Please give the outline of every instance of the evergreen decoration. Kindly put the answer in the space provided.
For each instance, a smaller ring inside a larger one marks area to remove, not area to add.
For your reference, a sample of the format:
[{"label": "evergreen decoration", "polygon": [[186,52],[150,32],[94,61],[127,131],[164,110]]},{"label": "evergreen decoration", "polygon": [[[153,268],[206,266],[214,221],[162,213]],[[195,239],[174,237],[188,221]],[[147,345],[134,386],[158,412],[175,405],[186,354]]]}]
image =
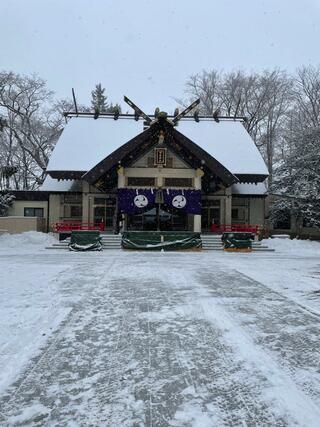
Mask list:
[{"label": "evergreen decoration", "polygon": [[220,108],[219,110],[219,108],[217,109],[213,112],[213,118],[218,124],[219,122]]},{"label": "evergreen decoration", "polygon": [[114,113],[114,120],[118,120],[120,114],[120,110],[121,109],[117,108]]},{"label": "evergreen decoration", "polygon": [[100,115],[100,111],[98,107],[95,107],[94,112],[94,118],[95,120],[98,119],[99,115]]}]

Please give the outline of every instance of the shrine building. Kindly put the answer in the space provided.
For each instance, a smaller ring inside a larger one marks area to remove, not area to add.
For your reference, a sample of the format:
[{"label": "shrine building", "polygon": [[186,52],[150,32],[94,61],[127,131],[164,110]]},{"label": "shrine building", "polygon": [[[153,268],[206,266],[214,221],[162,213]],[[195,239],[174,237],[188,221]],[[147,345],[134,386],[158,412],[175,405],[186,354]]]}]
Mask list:
[{"label": "shrine building", "polygon": [[102,230],[117,233],[123,231],[193,231],[197,232],[220,231],[232,226],[241,229],[265,226],[265,208],[267,168],[261,155],[245,128],[242,118],[189,116],[183,115],[169,116],[163,112],[150,116],[140,115],[136,114],[114,114],[66,113],[66,125],[55,146],[48,163],[46,180],[38,191],[15,191],[16,199],[8,215],[17,216],[42,217],[47,231],[73,229],[98,227]]}]

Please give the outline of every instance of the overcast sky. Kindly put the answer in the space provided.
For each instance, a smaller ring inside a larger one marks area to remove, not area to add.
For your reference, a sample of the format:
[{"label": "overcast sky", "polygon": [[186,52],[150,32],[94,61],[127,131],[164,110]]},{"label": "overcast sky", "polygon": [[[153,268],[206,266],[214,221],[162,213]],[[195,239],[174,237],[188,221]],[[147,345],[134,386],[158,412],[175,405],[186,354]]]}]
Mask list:
[{"label": "overcast sky", "polygon": [[127,110],[122,101],[124,93],[148,113],[152,113],[155,107],[171,112],[176,104],[173,98],[182,96],[185,82],[189,75],[207,69],[215,68],[229,70],[239,67],[246,70],[260,70],[266,68],[279,67],[292,71],[302,64],[318,65],[320,61],[320,0],[156,0],[125,0],[119,1],[101,0],[0,0],[1,12],[0,38],[1,44],[0,69],[23,73],[36,73],[47,81],[48,87],[56,92],[57,97],[63,98],[70,97],[72,86],[76,91],[78,102],[89,104],[91,90],[98,81],[105,87],[110,101],[119,102]]}]

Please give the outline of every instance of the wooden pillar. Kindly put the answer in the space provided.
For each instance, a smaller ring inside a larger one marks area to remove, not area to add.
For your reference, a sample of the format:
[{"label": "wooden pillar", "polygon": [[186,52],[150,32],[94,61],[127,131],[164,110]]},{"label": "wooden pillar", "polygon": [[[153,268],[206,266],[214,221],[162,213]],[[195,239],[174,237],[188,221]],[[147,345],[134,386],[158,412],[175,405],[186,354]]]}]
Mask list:
[{"label": "wooden pillar", "polygon": [[[198,169],[195,171],[194,186],[196,190],[201,190],[201,179],[204,174],[203,170],[202,169]],[[194,215],[194,219],[193,230],[195,232],[201,232],[201,214],[199,215]]]},{"label": "wooden pillar", "polygon": [[82,187],[82,222],[86,223],[90,221],[90,217],[89,208],[90,210],[89,203],[89,191],[90,187],[88,182],[84,181],[83,180]]},{"label": "wooden pillar", "polygon": [[125,187],[125,170],[121,165],[118,169],[118,188],[122,188]]},{"label": "wooden pillar", "polygon": [[[120,166],[118,169],[118,188],[124,188],[125,186],[125,171],[124,167]],[[123,214],[121,214],[121,217],[119,227],[120,232],[125,231],[127,227],[127,215]],[[117,200],[116,204],[117,210],[118,208],[118,202]],[[117,217],[118,219],[118,212],[116,212]]]},{"label": "wooden pillar", "polygon": [[232,194],[231,187],[227,187],[225,191],[226,192],[225,201],[225,224],[229,225],[232,224]]}]

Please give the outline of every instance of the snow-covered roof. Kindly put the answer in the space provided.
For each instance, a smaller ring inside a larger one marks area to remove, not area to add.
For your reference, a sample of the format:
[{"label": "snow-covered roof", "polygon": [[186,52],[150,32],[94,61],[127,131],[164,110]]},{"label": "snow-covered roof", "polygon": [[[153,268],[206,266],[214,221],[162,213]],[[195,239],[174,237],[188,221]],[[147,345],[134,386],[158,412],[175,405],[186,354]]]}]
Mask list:
[{"label": "snow-covered roof", "polygon": [[143,131],[143,122],[130,119],[126,119],[100,118],[96,120],[91,117],[72,117],[65,127],[52,153],[47,167],[47,171],[88,171],[118,148]]},{"label": "snow-covered roof", "polygon": [[[47,168],[47,172],[54,171],[88,171],[113,152],[143,131],[143,121],[124,118],[115,119],[111,118],[100,118],[95,120],[91,117],[73,117],[69,121],[62,133],[53,151]],[[219,162],[233,174],[260,175],[268,175],[268,171],[260,153],[241,122],[229,120],[217,123],[213,120],[202,120],[198,123],[191,119],[180,120],[176,129],[198,145]]]},{"label": "snow-covered roof", "polygon": [[222,164],[235,175],[239,174],[268,175],[268,171],[264,161],[258,149],[241,122],[231,120],[221,121],[218,123],[213,120],[202,120],[198,123],[191,119],[180,121],[176,129],[194,142]]},{"label": "snow-covered roof", "polygon": [[42,185],[39,189],[39,190],[44,191],[58,192],[71,191],[81,191],[81,182],[76,180],[60,180],[54,179],[47,175]]},{"label": "snow-covered roof", "polygon": [[235,195],[255,195],[257,196],[266,195],[267,191],[266,183],[262,181],[262,183],[253,184],[249,183],[238,183],[234,184],[231,186],[232,194]]}]

